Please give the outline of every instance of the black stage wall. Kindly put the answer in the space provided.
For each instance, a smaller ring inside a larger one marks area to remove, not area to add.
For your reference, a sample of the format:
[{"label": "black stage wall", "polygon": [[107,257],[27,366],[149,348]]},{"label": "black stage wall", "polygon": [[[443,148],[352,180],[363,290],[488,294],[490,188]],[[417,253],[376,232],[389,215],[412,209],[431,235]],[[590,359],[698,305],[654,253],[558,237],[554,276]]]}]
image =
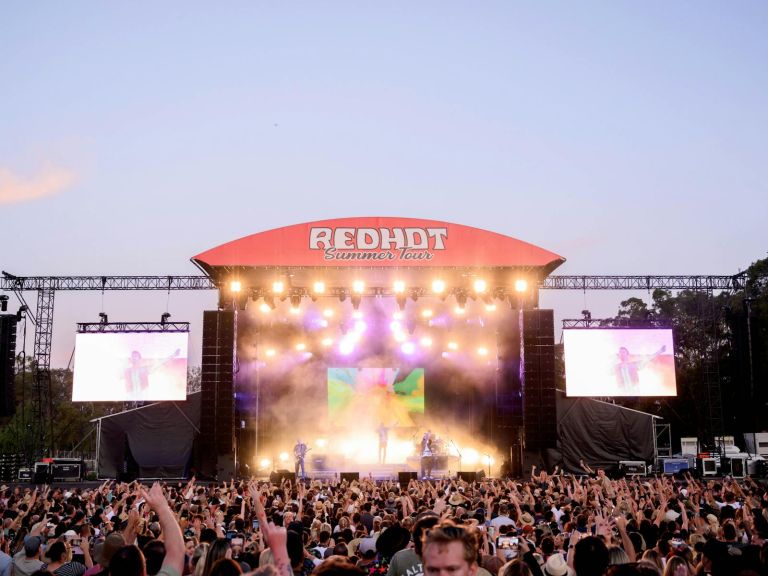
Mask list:
[{"label": "black stage wall", "polygon": [[567,398],[562,392],[557,393],[557,421],[558,449],[555,454],[550,454],[550,466],[559,463],[569,472],[583,472],[578,463],[583,459],[593,470],[599,467],[611,471],[617,469],[619,460],[642,460],[649,464],[654,461],[653,415],[587,398]]},{"label": "black stage wall", "polygon": [[127,472],[128,462],[138,466],[132,471],[144,478],[185,477],[190,461],[194,440],[199,431],[202,393],[189,394],[186,401],[157,403],[102,418],[95,421],[99,427],[98,472],[100,478],[115,478]]}]

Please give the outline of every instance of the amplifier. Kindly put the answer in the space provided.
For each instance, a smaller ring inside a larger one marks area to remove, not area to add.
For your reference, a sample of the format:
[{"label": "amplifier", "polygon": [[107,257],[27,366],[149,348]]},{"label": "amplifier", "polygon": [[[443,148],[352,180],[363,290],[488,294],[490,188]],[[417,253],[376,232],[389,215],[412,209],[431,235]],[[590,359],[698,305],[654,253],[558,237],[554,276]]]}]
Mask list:
[{"label": "amplifier", "polygon": [[624,473],[626,475],[635,475],[642,476],[646,475],[646,465],[644,461],[619,461],[619,471]]},{"label": "amplifier", "polygon": [[729,474],[735,478],[744,478],[747,474],[747,458],[743,457],[722,458],[722,466],[721,470],[723,474]]},{"label": "amplifier", "polygon": [[82,463],[58,463],[54,462],[51,468],[54,481],[79,482],[82,478]]},{"label": "amplifier", "polygon": [[686,470],[690,468],[690,464],[688,459],[682,458],[666,458],[662,460],[662,470],[664,474],[674,474],[683,470]]},{"label": "amplifier", "polygon": [[717,459],[710,457],[701,457],[697,459],[697,468],[701,476],[717,476]]},{"label": "amplifier", "polygon": [[30,468],[19,468],[18,473],[18,480],[21,481],[31,482],[33,478],[33,470]]}]

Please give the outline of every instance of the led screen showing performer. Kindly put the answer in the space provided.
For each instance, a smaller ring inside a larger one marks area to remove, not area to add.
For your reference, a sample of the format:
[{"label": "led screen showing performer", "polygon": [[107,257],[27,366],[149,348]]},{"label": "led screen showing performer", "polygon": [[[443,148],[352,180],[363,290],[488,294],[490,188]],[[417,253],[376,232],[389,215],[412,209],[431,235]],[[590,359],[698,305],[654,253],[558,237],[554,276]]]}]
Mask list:
[{"label": "led screen showing performer", "polygon": [[76,344],[72,401],[143,401],[186,400],[188,333],[168,332],[110,332],[106,333],[80,333],[76,335]]},{"label": "led screen showing performer", "polygon": [[328,410],[330,420],[341,426],[359,422],[364,418],[368,421],[382,423],[388,426],[411,427],[415,426],[414,415],[425,413],[424,368],[417,368],[405,373],[398,368],[328,368],[327,374],[328,394]]},{"label": "led screen showing performer", "polygon": [[673,336],[671,329],[602,329],[564,329],[563,335],[566,375],[566,391],[568,396],[612,397],[617,396],[676,396]]}]

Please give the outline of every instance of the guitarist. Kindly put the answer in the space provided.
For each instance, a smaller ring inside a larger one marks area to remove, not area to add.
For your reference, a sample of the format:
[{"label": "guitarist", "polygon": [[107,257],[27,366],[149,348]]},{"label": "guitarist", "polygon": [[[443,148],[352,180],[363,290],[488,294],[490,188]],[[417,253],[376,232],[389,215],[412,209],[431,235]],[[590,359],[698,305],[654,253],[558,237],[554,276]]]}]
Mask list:
[{"label": "guitarist", "polygon": [[[299,439],[294,447],[295,467],[295,472],[297,479],[305,477],[305,467],[304,465],[305,457],[309,449],[303,441]],[[299,471],[301,472],[299,475]]]}]

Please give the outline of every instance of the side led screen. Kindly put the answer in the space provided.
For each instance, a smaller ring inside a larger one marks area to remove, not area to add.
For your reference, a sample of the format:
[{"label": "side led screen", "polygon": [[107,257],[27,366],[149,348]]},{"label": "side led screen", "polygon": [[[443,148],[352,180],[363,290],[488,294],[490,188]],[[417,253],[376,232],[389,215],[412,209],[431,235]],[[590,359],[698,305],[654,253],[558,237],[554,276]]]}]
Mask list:
[{"label": "side led screen", "polygon": [[563,334],[567,396],[596,397],[639,396],[676,396],[676,388],[672,329],[564,329]]},{"label": "side led screen", "polygon": [[188,332],[106,332],[102,333],[77,333],[74,366],[73,401],[141,401],[186,400]]}]

